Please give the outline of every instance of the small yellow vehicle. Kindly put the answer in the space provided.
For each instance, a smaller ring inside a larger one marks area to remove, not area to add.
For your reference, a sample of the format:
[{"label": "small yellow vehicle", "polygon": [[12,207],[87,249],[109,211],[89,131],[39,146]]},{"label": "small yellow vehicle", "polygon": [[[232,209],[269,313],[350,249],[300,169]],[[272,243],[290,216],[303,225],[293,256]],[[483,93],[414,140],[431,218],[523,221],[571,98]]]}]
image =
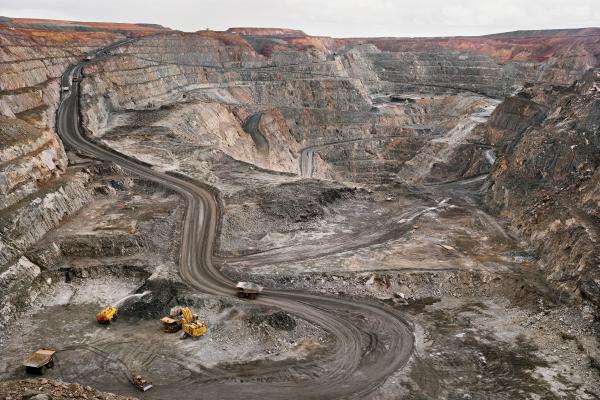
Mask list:
[{"label": "small yellow vehicle", "polygon": [[141,391],[144,392],[152,388],[153,387],[152,383],[140,375],[137,375],[133,376],[132,381],[133,385]]},{"label": "small yellow vehicle", "polygon": [[106,325],[111,323],[117,316],[117,312],[118,312],[117,308],[112,306],[108,306],[96,314],[96,319],[98,323]]},{"label": "small yellow vehicle", "polygon": [[48,349],[39,349],[23,361],[23,366],[24,365],[28,373],[37,374],[42,374],[49,368],[53,368],[54,364],[54,356],[56,351]]}]

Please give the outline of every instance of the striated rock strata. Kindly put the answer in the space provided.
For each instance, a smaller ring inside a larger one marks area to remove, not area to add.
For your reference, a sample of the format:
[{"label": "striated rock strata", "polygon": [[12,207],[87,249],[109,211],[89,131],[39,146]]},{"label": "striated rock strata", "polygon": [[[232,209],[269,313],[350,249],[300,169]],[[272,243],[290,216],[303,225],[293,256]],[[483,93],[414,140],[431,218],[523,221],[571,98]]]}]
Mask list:
[{"label": "striated rock strata", "polygon": [[488,200],[491,207],[502,215],[509,217],[516,231],[535,245],[544,263],[543,269],[549,278],[569,291],[579,289],[586,297],[600,302],[600,254],[598,246],[600,219],[600,116],[600,70],[591,70],[580,80],[568,87],[547,85],[529,87],[514,97],[508,98],[496,109],[489,125],[489,136],[499,150],[499,161],[492,175]]}]

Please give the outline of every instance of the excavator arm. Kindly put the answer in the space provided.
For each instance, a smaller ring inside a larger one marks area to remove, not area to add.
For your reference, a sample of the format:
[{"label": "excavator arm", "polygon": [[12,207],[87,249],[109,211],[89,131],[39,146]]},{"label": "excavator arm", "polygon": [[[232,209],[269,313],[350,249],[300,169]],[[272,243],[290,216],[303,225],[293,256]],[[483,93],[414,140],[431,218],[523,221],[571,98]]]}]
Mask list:
[{"label": "excavator arm", "polygon": [[193,323],[198,318],[194,318],[194,315],[188,307],[183,307],[181,310],[182,314],[182,318],[184,323]]}]

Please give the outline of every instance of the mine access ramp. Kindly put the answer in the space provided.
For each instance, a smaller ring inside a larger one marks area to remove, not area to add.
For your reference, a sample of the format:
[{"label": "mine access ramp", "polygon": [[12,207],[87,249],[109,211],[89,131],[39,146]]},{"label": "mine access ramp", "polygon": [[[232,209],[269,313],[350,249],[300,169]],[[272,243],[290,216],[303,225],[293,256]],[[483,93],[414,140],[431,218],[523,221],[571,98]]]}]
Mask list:
[{"label": "mine access ramp", "polygon": [[262,293],[263,287],[255,283],[249,282],[238,282],[236,286],[237,296],[241,298],[256,299],[259,293]]},{"label": "mine access ramp", "polygon": [[48,349],[39,349],[22,362],[25,367],[27,372],[37,374],[43,374],[47,368],[53,368],[54,364],[54,356],[56,351]]}]

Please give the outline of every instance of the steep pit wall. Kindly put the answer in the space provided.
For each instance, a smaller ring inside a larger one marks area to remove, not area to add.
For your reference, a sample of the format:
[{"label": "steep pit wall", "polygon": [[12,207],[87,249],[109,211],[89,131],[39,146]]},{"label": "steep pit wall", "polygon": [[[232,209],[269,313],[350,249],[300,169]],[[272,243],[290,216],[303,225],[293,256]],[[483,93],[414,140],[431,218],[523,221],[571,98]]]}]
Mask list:
[{"label": "steep pit wall", "polygon": [[[324,110],[331,112],[367,112],[371,107],[371,102],[361,82],[340,75],[335,62],[318,52],[281,52],[268,59],[255,51],[239,36],[216,33],[166,35],[143,39],[120,50],[122,54],[86,68],[86,78],[83,83],[84,122],[93,135],[115,135],[119,132],[135,135],[143,134],[143,129],[131,130],[131,126],[140,127],[145,124],[133,122],[144,118],[142,114],[157,113],[162,116],[151,125],[171,134],[182,141],[199,146],[211,146],[236,159],[279,171],[299,172],[299,144],[292,141],[292,135],[283,118],[281,109]],[[255,141],[257,134],[267,141],[265,148],[259,148]],[[256,119],[251,128],[257,132],[246,132],[249,118]]]},{"label": "steep pit wall", "polygon": [[50,287],[43,273],[44,267],[32,263],[26,252],[49,232],[57,227],[91,200],[88,175],[67,168],[68,160],[61,142],[55,131],[55,114],[59,104],[61,89],[61,77],[67,67],[82,60],[88,52],[124,38],[126,32],[111,32],[107,27],[97,30],[91,28],[81,31],[65,29],[50,21],[41,25],[32,20],[24,23],[4,18],[0,23],[0,57],[2,61],[0,72],[0,275],[3,289],[0,294],[0,302],[3,306],[1,324],[15,316],[17,312],[31,306],[38,295]]},{"label": "steep pit wall", "polygon": [[[3,224],[2,245],[6,250],[0,263],[0,267],[6,267],[6,263],[19,257],[25,249],[58,224],[63,217],[78,209],[86,200],[83,187],[87,178],[74,174],[66,175],[68,161],[60,141],[54,130],[54,120],[60,94],[60,78],[67,66],[81,59],[86,52],[116,40],[123,35],[104,32],[54,32],[32,29],[12,28],[0,24],[0,52],[4,67],[0,73],[0,130],[2,134],[0,145],[0,213],[7,216],[2,220],[7,222],[17,216],[25,217],[14,221],[16,225]],[[47,207],[48,202],[54,204]]]},{"label": "steep pit wall", "polygon": [[[300,164],[310,164],[309,158],[313,157],[312,175],[303,170],[303,175],[315,177],[358,182],[383,182],[398,179],[421,181],[433,174],[432,169],[448,160],[454,154],[464,152],[455,150],[461,145],[476,140],[475,127],[482,125],[496,102],[483,96],[471,95],[421,96],[407,93],[403,98],[384,96],[374,98],[375,109],[366,112],[356,113],[335,111],[286,109],[281,112],[286,118],[288,129],[303,149],[303,158]],[[439,180],[453,179],[461,174],[444,167],[446,174],[440,173],[434,177]],[[483,148],[473,152],[473,158],[484,159]],[[441,154],[442,150],[448,154]]]},{"label": "steep pit wall", "polygon": [[[301,174],[304,151],[311,148],[314,177],[357,181],[394,179],[405,163],[415,157],[423,146],[437,135],[443,135],[476,108],[475,96],[470,95],[461,100],[461,95],[415,97],[401,103],[373,105],[383,94],[368,94],[370,81],[356,72],[363,68],[365,73],[376,73],[358,57],[368,51],[378,54],[371,45],[337,54],[326,48],[299,49],[293,46],[271,49],[268,57],[256,52],[251,39],[230,34],[204,33],[194,34],[172,34],[143,39],[118,50],[121,54],[87,68],[84,83],[84,122],[93,134],[114,136],[119,134],[144,137],[142,114],[161,115],[151,123],[153,128],[193,145],[213,147],[236,159],[274,170]],[[484,74],[487,67],[475,67],[475,80],[497,82]],[[438,72],[431,69],[421,79],[433,78]],[[406,67],[398,63],[393,67],[401,71]],[[256,137],[266,142],[259,148]],[[482,159],[481,151],[471,157]],[[470,59],[458,57],[465,64]],[[173,159],[174,169],[179,164]]]},{"label": "steep pit wall", "polygon": [[40,128],[50,129],[54,128],[54,117],[60,94],[60,77],[68,66],[82,59],[85,53],[91,50],[121,39],[122,35],[105,32],[57,32],[28,29],[11,29],[0,23],[0,52],[4,67],[0,73],[0,114],[12,118],[20,118]]},{"label": "steep pit wall", "polygon": [[[531,95],[510,97],[489,117],[497,102],[488,98],[511,95],[529,83],[541,88],[546,80],[562,84],[569,84],[597,61],[598,34],[595,30],[581,38],[576,34],[552,35],[548,37],[417,40],[385,39],[339,41],[263,34],[257,40],[250,32],[243,36],[219,33],[175,34],[150,38],[130,45],[120,51],[121,55],[94,65],[86,70],[84,109],[86,124],[94,134],[118,135],[128,123],[112,123],[131,111],[151,110],[177,103],[171,110],[183,123],[178,125],[174,117],[163,117],[159,128],[200,147],[211,146],[236,159],[261,166],[300,174],[307,149],[313,153],[312,176],[342,180],[406,179],[421,182],[437,182],[476,176],[496,167],[491,206],[518,222],[520,213],[507,198],[517,198],[523,210],[531,193],[519,178],[506,178],[519,195],[513,196],[499,176],[511,163],[520,142],[529,134],[540,135],[536,125],[542,124],[552,112],[549,95],[535,94],[543,100],[531,100]],[[258,113],[255,132],[244,131],[247,121]],[[256,139],[259,135],[267,141],[268,155],[258,149]],[[183,117],[182,109],[199,114],[198,120]],[[442,99],[448,106],[442,107],[429,97]],[[536,176],[534,180],[550,179],[548,173]],[[168,168],[178,168],[176,157]]]},{"label": "steep pit wall", "polygon": [[[598,64],[598,53],[600,49],[600,28],[546,30],[532,31],[518,31],[478,37],[405,38],[337,39],[329,44],[337,49],[359,45],[377,49],[376,53],[397,53],[402,56],[390,58],[408,58],[412,52],[416,55],[413,62],[409,66],[424,62],[423,67],[439,71],[438,81],[444,83],[448,81],[446,78],[451,76],[461,83],[481,85],[484,87],[494,85],[493,92],[503,87],[508,87],[505,82],[483,82],[477,80],[477,76],[504,77],[511,83],[520,84],[515,78],[522,74],[529,82],[550,83],[569,85],[579,78],[592,66]],[[488,72],[472,70],[473,65],[463,62],[469,59],[489,68]],[[420,72],[408,69],[409,73],[418,78]],[[389,61],[389,57],[384,54],[383,59]]]},{"label": "steep pit wall", "polygon": [[600,304],[600,285],[598,263],[600,256],[597,244],[599,237],[598,223],[600,216],[600,168],[600,71],[592,70],[571,87],[544,85],[531,86],[515,97],[507,99],[499,106],[489,124],[489,134],[499,149],[499,159],[491,178],[491,185],[488,195],[488,203],[493,210],[509,218],[515,231],[532,241],[543,261],[542,268],[549,279],[575,295],[581,294]]},{"label": "steep pit wall", "polygon": [[82,174],[66,173],[66,155],[57,137],[47,130],[42,131],[20,120],[0,116],[0,130],[2,138],[2,151],[3,161],[0,165],[0,214],[2,218],[0,244],[2,251],[0,258],[0,268],[5,269],[21,257],[26,249],[40,239],[44,234],[58,225],[62,219],[75,211],[89,200],[89,194],[85,187],[88,177]]},{"label": "steep pit wall", "polygon": [[23,254],[49,231],[55,228],[68,216],[73,214],[90,200],[90,194],[85,186],[86,176],[66,174],[39,188],[35,193],[0,211],[0,277],[3,289],[0,293],[0,303],[4,305],[0,325],[2,325],[25,307],[30,306],[37,296],[42,290],[43,282],[39,281],[40,273],[40,267],[34,264]]},{"label": "steep pit wall", "polygon": [[534,79],[536,63],[501,63],[486,55],[464,53],[455,51],[442,50],[438,52],[400,52],[396,53],[384,52],[368,53],[364,55],[370,60],[379,79],[379,91],[388,91],[394,93],[411,92],[434,93],[455,93],[463,91],[471,92],[497,98],[505,96],[519,89],[524,82]]},{"label": "steep pit wall", "polygon": [[[171,33],[146,38],[118,50],[118,55],[87,68],[84,84],[84,121],[95,136],[129,129],[119,115],[183,103],[173,114],[195,113],[198,117],[182,118],[175,128],[168,118],[154,125],[199,146],[210,146],[236,159],[265,168],[302,175],[303,159],[312,166],[303,175],[352,181],[408,179],[415,181],[445,181],[486,173],[495,159],[492,138],[483,136],[480,128],[496,103],[484,97],[500,98],[515,93],[528,82],[539,82],[549,79],[567,83],[581,74],[586,64],[592,62],[599,35],[594,31],[582,39],[574,32],[540,38],[529,37],[422,39],[336,39],[312,37],[299,33],[243,29],[224,32]],[[481,111],[474,110],[474,100],[478,95]],[[442,102],[449,104],[445,110],[434,110]]]}]

